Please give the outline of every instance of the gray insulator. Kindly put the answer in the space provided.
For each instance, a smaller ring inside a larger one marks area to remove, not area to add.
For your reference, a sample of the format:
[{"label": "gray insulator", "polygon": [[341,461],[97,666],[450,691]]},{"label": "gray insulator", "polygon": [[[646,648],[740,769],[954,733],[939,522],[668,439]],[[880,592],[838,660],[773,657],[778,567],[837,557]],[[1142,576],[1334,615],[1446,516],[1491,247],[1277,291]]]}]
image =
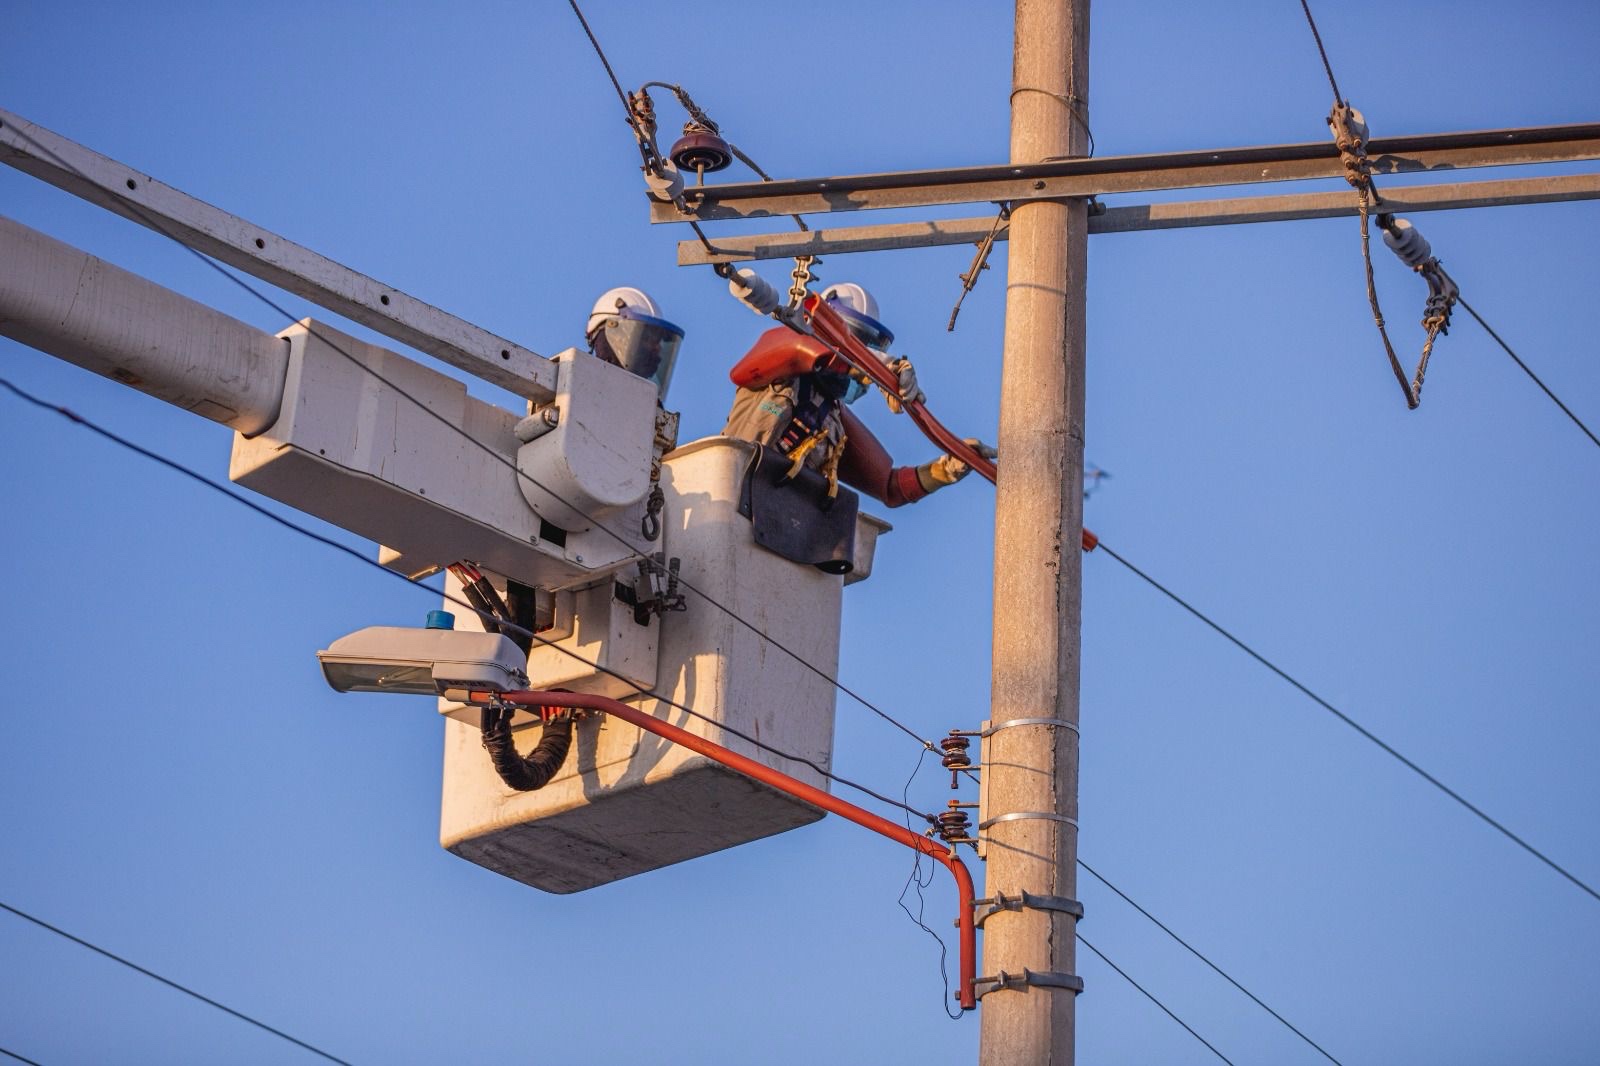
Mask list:
[{"label": "gray insulator", "polygon": [[654,194],[676,203],[680,203],[683,194],[684,182],[681,172],[669,162],[662,166],[661,172],[646,171],[645,178],[647,185]]},{"label": "gray insulator", "polygon": [[752,268],[740,268],[729,279],[729,290],[732,295],[757,313],[765,316],[773,313],[784,301],[776,288],[762,278]]},{"label": "gray insulator", "polygon": [[1383,238],[1388,247],[1408,266],[1415,268],[1419,267],[1431,257],[1431,248],[1429,243],[1411,223],[1403,219],[1397,219],[1391,228],[1385,230]]}]

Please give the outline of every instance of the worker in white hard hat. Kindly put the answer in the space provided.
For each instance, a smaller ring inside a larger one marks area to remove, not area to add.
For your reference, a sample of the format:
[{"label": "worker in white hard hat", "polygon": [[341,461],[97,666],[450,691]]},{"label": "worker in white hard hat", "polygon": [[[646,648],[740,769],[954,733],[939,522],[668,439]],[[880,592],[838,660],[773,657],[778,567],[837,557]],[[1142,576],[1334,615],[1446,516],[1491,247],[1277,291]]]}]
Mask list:
[{"label": "worker in white hard hat", "polygon": [[[840,480],[893,508],[914,501],[964,478],[971,470],[967,463],[950,454],[916,467],[896,467],[885,448],[847,406],[865,392],[865,382],[824,342],[781,326],[765,332],[729,374],[738,391],[723,434],[777,449],[795,463],[821,471],[833,486]],[[888,353],[894,335],[878,320],[878,305],[870,293],[857,283],[831,285],[822,295],[863,343],[899,375],[899,393],[888,398],[893,411],[924,398],[909,360]],[[969,441],[981,454],[993,458],[994,450],[978,442]]]},{"label": "worker in white hard hat", "polygon": [[598,297],[591,311],[585,333],[591,352],[598,357],[656,383],[660,397],[665,398],[684,330],[661,317],[659,307],[649,295],[635,287],[616,287]]}]

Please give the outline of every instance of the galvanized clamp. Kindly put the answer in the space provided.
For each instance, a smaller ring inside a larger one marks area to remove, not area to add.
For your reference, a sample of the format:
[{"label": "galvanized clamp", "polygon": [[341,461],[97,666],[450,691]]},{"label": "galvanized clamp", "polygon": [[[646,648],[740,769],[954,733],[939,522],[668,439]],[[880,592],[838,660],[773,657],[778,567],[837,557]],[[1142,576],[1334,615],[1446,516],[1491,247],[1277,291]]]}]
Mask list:
[{"label": "galvanized clamp", "polygon": [[1080,901],[1066,897],[1046,895],[1035,895],[1023,889],[1017,897],[1009,897],[999,892],[991,899],[981,899],[973,901],[976,909],[975,926],[981,929],[989,916],[1005,911],[1017,911],[1028,909],[1065,913],[1080,921],[1084,916],[1084,907]]},{"label": "galvanized clamp", "polygon": [[1032,717],[1012,719],[982,730],[978,735],[986,738],[1002,730],[1022,726],[1050,726],[1064,728],[1081,735],[1078,723],[1063,719],[1044,717]]},{"label": "galvanized clamp", "polygon": [[1024,968],[1021,974],[1012,974],[1002,970],[995,976],[978,977],[974,981],[975,994],[979,1000],[989,993],[1006,989],[1026,991],[1030,987],[1068,990],[1075,994],[1083,992],[1084,984],[1080,976],[1058,972],[1037,972]]},{"label": "galvanized clamp", "polygon": [[1053,812],[1039,812],[1019,811],[999,815],[981,822],[979,826],[980,831],[985,830],[996,824],[1006,822],[1021,820],[1045,820],[1054,821],[1069,825],[1075,830],[1079,828],[1077,820],[1068,816]]}]

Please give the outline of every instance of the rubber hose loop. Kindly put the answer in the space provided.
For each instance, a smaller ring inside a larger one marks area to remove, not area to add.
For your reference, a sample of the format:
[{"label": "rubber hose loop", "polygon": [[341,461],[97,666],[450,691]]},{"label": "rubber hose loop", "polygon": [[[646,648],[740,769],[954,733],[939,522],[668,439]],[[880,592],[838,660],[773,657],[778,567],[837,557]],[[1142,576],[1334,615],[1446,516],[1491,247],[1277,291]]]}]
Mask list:
[{"label": "rubber hose loop", "polygon": [[514,712],[485,707],[483,714],[483,744],[499,777],[509,787],[518,791],[533,791],[542,788],[553,778],[563,765],[571,744],[573,721],[569,718],[546,723],[540,741],[527,756],[521,756],[515,748],[510,727]]}]

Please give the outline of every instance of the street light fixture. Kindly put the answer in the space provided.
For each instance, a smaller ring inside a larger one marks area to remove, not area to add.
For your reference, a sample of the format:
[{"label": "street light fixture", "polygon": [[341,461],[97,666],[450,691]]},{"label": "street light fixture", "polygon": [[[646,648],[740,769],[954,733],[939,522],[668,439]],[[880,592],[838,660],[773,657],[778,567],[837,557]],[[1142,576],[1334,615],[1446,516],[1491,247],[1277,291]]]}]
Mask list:
[{"label": "street light fixture", "polygon": [[420,628],[377,626],[364,628],[337,640],[317,655],[328,683],[339,692],[377,692],[437,696],[449,689],[471,689],[501,692],[527,687],[526,656],[504,635],[445,629],[441,620],[440,627]]}]

